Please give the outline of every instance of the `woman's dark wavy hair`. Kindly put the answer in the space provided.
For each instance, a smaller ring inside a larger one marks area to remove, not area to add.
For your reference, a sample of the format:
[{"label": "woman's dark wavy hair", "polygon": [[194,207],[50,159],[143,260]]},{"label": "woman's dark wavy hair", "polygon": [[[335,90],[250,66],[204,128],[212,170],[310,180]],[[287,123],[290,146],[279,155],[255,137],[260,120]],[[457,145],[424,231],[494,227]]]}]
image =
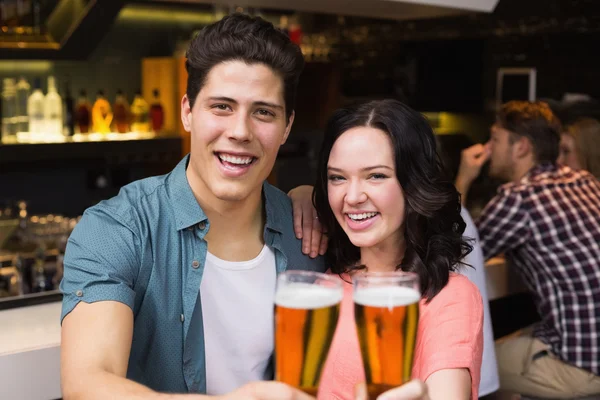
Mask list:
[{"label": "woman's dark wavy hair", "polygon": [[339,274],[367,267],[357,264],[360,260],[360,249],[353,245],[337,221],[328,202],[328,180],[327,167],[332,146],[342,134],[352,128],[364,126],[378,129],[389,135],[393,148],[397,178],[403,190],[405,201],[404,230],[406,249],[402,262],[396,268],[409,272],[414,272],[419,275],[423,297],[429,301],[447,284],[450,271],[454,271],[472,248],[462,235],[466,225],[461,216],[460,196],[450,179],[446,175],[436,148],[435,136],[427,120],[419,113],[396,100],[378,100],[336,111],[328,122],[320,152],[317,176],[313,199],[319,218],[329,237],[329,246],[326,257],[332,271]]}]

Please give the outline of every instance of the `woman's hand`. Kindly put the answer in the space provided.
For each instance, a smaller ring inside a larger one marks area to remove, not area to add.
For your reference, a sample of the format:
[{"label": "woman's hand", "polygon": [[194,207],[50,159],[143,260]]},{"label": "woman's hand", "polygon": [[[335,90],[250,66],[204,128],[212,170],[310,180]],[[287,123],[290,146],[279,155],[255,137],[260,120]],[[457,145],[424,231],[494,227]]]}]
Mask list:
[{"label": "woman's hand", "polygon": [[[379,400],[430,400],[428,394],[427,385],[423,382],[419,380],[413,380],[408,383],[385,392],[376,398]],[[357,386],[355,400],[368,400],[367,387],[364,383]]]},{"label": "woman's hand", "polygon": [[325,254],[327,247],[327,236],[323,233],[323,228],[317,217],[317,214],[312,202],[313,187],[308,185],[302,185],[291,190],[288,194],[292,201],[293,207],[294,230],[297,238],[302,240],[302,252],[309,255],[313,258]]}]

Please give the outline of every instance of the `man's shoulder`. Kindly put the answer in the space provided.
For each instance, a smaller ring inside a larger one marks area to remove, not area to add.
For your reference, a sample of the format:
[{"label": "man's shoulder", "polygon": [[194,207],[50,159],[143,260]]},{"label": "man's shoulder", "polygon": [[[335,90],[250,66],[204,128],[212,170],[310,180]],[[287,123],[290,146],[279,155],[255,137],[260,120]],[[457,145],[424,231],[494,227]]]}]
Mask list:
[{"label": "man's shoulder", "polygon": [[161,195],[161,190],[165,185],[167,175],[161,176],[155,176],[137,180],[122,187],[117,195],[105,200],[103,200],[86,210],[86,214],[93,214],[97,212],[109,213],[117,218],[123,219],[127,219],[131,218],[133,214],[148,209],[147,205],[153,206],[153,204],[158,206],[155,201],[148,200]]}]

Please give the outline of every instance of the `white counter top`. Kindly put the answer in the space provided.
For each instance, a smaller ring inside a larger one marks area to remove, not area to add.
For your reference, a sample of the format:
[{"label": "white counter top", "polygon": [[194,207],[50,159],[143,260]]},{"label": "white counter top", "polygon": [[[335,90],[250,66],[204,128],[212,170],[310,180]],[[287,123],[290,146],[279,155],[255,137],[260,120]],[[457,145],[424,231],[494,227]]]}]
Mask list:
[{"label": "white counter top", "polygon": [[0,311],[0,400],[54,400],[62,397],[60,387],[60,322],[61,302],[44,304]]}]

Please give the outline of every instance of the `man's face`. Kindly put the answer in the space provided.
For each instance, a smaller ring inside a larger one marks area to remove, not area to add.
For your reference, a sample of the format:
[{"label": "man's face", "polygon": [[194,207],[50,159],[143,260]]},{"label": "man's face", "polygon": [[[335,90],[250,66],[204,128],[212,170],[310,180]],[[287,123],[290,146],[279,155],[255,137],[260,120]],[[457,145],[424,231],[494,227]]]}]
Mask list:
[{"label": "man's face", "polygon": [[207,190],[218,199],[226,201],[242,201],[253,193],[260,192],[263,182],[271,172],[280,146],[286,141],[293,121],[293,116],[287,122],[285,110],[283,81],[271,68],[262,64],[249,64],[239,61],[229,61],[214,66],[208,74],[204,85],[198,94],[194,105],[191,110],[189,100],[185,95],[181,105],[182,121],[186,130],[191,132],[191,152],[187,178],[196,190]]},{"label": "man's face", "polygon": [[489,144],[491,153],[490,160],[489,175],[492,177],[507,181],[511,180],[513,175],[515,160],[513,156],[514,145],[511,141],[510,132],[496,123],[492,126]]}]

